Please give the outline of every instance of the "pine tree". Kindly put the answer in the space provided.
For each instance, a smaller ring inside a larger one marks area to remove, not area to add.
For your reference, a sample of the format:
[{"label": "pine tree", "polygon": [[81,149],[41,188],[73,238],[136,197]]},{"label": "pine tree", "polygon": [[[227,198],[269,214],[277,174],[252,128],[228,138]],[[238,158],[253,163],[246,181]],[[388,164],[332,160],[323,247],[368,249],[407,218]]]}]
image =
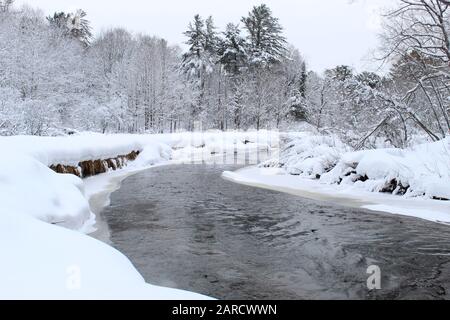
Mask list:
[{"label": "pine tree", "polygon": [[277,63],[279,63],[286,54],[286,38],[282,35],[283,29],[277,18],[273,17],[272,12],[264,3],[262,5],[254,7],[247,17],[242,18],[242,20],[248,33],[248,38],[252,59],[251,63],[258,65],[271,65]]},{"label": "pine tree", "polygon": [[195,15],[194,22],[189,23],[188,30],[184,34],[188,39],[186,43],[189,47],[188,51],[183,55],[182,69],[185,74],[187,74],[188,78],[195,78],[200,81],[201,81],[203,73],[209,69],[208,64],[208,55],[205,49],[206,39],[205,23],[203,19],[199,15]]},{"label": "pine tree", "polygon": [[299,85],[299,92],[302,98],[305,99],[306,97],[306,86],[308,74],[307,72],[306,63],[304,62],[302,62],[300,74]]},{"label": "pine tree", "polygon": [[212,56],[216,56],[217,52],[219,49],[221,40],[218,35],[216,26],[215,25],[212,16],[209,16],[205,22],[204,39],[204,50]]},{"label": "pine tree", "polygon": [[246,50],[247,45],[245,39],[241,35],[241,31],[238,25],[230,23],[228,24],[224,33],[224,39],[219,50],[220,62],[224,67],[227,73],[233,76],[240,74],[241,70],[246,66],[248,62],[248,58]]},{"label": "pine tree", "polygon": [[377,74],[372,72],[364,71],[356,76],[356,79],[361,83],[371,88],[372,89],[376,89],[380,86],[382,82],[382,78],[378,75]]},{"label": "pine tree", "polygon": [[195,15],[193,23],[189,24],[188,30],[183,34],[189,38],[186,43],[190,46],[188,50],[183,56],[183,60],[181,68],[190,80],[194,82],[194,86],[197,90],[195,94],[197,98],[191,109],[191,116],[193,120],[198,120],[204,113],[210,100],[207,94],[211,80],[211,76],[214,72],[217,61],[217,49],[219,46],[219,39],[213,21],[211,17],[204,21],[199,15]]},{"label": "pine tree", "polygon": [[305,62],[302,62],[298,74],[293,83],[293,88],[291,88],[291,98],[289,99],[290,107],[290,112],[293,117],[295,121],[305,121],[307,118],[306,93],[306,86],[308,78],[306,66]]},{"label": "pine tree", "polygon": [[345,65],[341,65],[336,67],[333,69],[325,71],[327,72],[332,79],[342,82],[344,82],[352,78],[354,75],[351,67]]},{"label": "pine tree", "polygon": [[0,0],[0,12],[8,12],[10,8],[14,2],[14,0]]},{"label": "pine tree", "polygon": [[87,15],[85,11],[81,10],[77,10],[75,13],[71,13],[57,12],[52,16],[46,17],[51,26],[55,27],[62,31],[64,35],[73,37],[79,41],[85,46],[89,46],[93,37],[89,20],[85,19]]},{"label": "pine tree", "polygon": [[245,97],[246,95],[245,89],[245,85],[242,79],[236,79],[235,84],[233,89],[233,93],[230,99],[230,112],[232,113],[234,125],[234,129],[242,129],[244,122],[243,116],[244,116]]}]

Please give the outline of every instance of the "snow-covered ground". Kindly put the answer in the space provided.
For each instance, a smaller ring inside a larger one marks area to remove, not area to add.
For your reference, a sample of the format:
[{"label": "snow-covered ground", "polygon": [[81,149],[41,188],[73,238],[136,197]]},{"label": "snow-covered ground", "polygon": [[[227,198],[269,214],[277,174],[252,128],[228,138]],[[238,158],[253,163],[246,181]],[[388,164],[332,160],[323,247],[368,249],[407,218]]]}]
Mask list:
[{"label": "snow-covered ground", "polygon": [[450,201],[441,201],[432,199],[450,199],[450,138],[439,142],[420,145],[409,149],[384,149],[353,152],[335,137],[323,137],[305,133],[283,135],[282,149],[278,157],[267,162],[262,167],[245,169],[234,173],[228,172],[224,173],[224,177],[235,182],[287,192],[315,199],[334,201],[343,204],[396,214],[412,216],[436,222],[450,224]]},{"label": "snow-covered ground", "polygon": [[[155,165],[169,163],[174,149],[178,161],[193,161],[192,156],[200,159],[211,158],[219,152],[242,148],[269,148],[269,139],[272,135],[264,133],[226,133],[212,132],[203,134],[143,135],[115,135],[83,134],[75,136],[50,138],[21,136],[11,137],[0,137],[0,149],[2,153],[0,160],[0,250],[2,257],[0,268],[0,299],[209,299],[204,296],[188,292],[157,287],[147,284],[128,259],[119,252],[106,244],[85,234],[96,232],[96,212],[109,202],[109,194],[119,187],[121,180],[132,173]],[[82,161],[112,158],[137,150],[141,151],[140,157],[123,170],[82,180],[74,176],[57,174],[47,167],[58,164],[76,166]]]}]

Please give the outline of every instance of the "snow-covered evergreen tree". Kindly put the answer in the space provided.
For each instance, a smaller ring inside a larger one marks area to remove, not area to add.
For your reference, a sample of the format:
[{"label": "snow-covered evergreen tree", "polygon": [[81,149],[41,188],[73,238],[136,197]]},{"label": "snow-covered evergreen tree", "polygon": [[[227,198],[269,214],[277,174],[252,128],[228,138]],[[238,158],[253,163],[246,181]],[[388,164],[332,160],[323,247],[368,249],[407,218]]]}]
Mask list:
[{"label": "snow-covered evergreen tree", "polygon": [[212,73],[215,63],[214,59],[215,49],[217,45],[216,41],[215,30],[212,20],[208,18],[208,25],[206,30],[205,25],[205,21],[198,15],[196,15],[193,22],[189,23],[188,30],[183,34],[189,39],[185,42],[189,47],[188,51],[183,56],[182,70],[191,78],[195,78],[199,81],[202,82],[205,75]]},{"label": "snow-covered evergreen tree", "polygon": [[219,50],[220,62],[224,67],[224,68],[229,75],[234,76],[239,75],[241,71],[245,69],[248,63],[247,46],[246,40],[241,34],[241,30],[239,26],[230,22],[226,27],[226,31],[224,33],[224,39],[221,43],[220,49]]},{"label": "snow-covered evergreen tree", "polygon": [[256,6],[249,12],[248,17],[243,17],[242,21],[248,34],[249,49],[251,58],[250,63],[252,64],[265,66],[280,62],[286,56],[286,40],[283,34],[283,29],[278,19],[273,16],[272,12],[268,6],[264,4]]},{"label": "snow-covered evergreen tree", "polygon": [[88,46],[90,45],[92,39],[92,35],[90,23],[86,18],[87,14],[82,10],[78,10],[74,13],[68,13],[60,12],[54,13],[54,15],[47,18],[51,25],[59,29],[62,33],[66,35],[70,35],[81,42],[83,45]]}]

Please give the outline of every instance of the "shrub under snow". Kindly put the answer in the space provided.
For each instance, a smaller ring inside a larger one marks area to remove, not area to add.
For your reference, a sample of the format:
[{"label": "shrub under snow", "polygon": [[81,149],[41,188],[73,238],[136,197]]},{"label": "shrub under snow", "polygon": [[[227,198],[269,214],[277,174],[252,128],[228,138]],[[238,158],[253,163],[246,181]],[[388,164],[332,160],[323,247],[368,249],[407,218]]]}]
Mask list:
[{"label": "shrub under snow", "polygon": [[269,167],[279,167],[284,168],[289,174],[296,175],[307,178],[319,178],[325,173],[333,169],[343,154],[351,149],[344,144],[335,136],[319,136],[306,133],[292,133],[281,136],[281,149],[279,158],[271,160],[265,163],[264,166]]},{"label": "shrub under snow", "polygon": [[367,150],[352,152],[351,148],[342,143],[338,138],[331,136],[317,136],[306,133],[284,135],[282,139],[282,149],[279,157],[263,164],[267,167],[280,167],[285,169],[288,174],[300,176],[304,178],[319,179],[321,183],[331,184],[350,185],[362,190],[374,192],[383,192],[412,197],[424,197],[434,199],[450,199],[450,138],[438,142],[419,145],[409,149],[387,149]]},{"label": "shrub under snow", "polygon": [[410,149],[385,149],[360,151],[345,154],[333,170],[322,177],[320,181],[328,183],[353,184],[359,188],[369,191],[378,192],[386,192],[414,197],[421,196],[437,199],[450,199],[450,138],[442,141],[420,145]]}]

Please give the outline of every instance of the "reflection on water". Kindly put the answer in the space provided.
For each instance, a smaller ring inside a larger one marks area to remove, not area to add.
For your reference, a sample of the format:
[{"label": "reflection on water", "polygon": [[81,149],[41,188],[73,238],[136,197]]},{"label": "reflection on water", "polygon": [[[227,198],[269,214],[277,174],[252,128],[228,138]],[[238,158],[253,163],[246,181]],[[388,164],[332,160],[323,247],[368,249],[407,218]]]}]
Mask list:
[{"label": "reflection on water", "polygon": [[[112,205],[103,212],[111,231],[111,240],[114,246],[127,255],[149,283],[193,291],[223,299],[284,299],[449,298],[450,270],[450,231],[448,227],[407,217],[401,217],[332,205],[281,193],[234,184],[220,178],[222,171],[238,169],[234,166],[179,165],[152,169],[131,177],[124,182],[121,190],[112,195]],[[368,265],[379,265],[382,273],[382,290],[370,293],[366,286]]]}]

